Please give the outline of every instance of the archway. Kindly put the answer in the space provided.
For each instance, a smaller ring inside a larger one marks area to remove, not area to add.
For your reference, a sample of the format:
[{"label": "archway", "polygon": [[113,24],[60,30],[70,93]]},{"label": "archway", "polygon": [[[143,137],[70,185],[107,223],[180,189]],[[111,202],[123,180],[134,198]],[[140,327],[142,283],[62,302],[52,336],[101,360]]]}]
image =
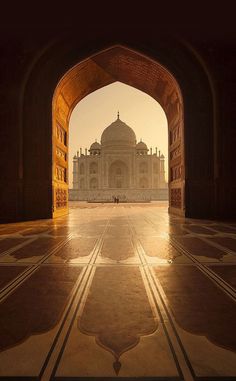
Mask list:
[{"label": "archway", "polygon": [[[4,210],[9,209],[6,220],[22,220],[48,218],[67,212],[67,208],[56,208],[56,193],[59,198],[60,188],[64,198],[68,190],[68,184],[56,179],[56,166],[60,161],[65,170],[67,166],[67,147],[63,147],[66,161],[58,157],[55,161],[57,141],[55,123],[58,119],[66,132],[69,115],[76,103],[91,92],[115,81],[119,81],[131,85],[155,98],[166,112],[170,131],[180,125],[179,133],[173,135],[177,140],[171,143],[169,159],[170,167],[181,167],[181,171],[177,172],[182,178],[170,180],[170,211],[190,217],[199,218],[213,217],[218,211],[217,157],[215,108],[214,89],[204,65],[192,49],[177,40],[161,40],[157,38],[153,46],[136,44],[135,50],[119,45],[103,50],[110,43],[102,41],[87,49],[80,45],[76,36],[66,39],[46,48],[34,63],[25,81],[25,88],[22,96],[21,121],[21,136],[22,142],[18,170],[21,177],[16,204],[7,205]],[[171,84],[178,89],[176,103],[168,94],[173,88]],[[166,83],[161,79],[166,77]],[[94,51],[100,53],[93,55]]]},{"label": "archway", "polygon": [[[169,133],[169,174],[175,173],[175,177],[169,176],[169,200],[170,204],[169,211],[184,215],[185,213],[185,174],[184,141],[183,104],[183,100],[180,88],[176,80],[170,72],[159,63],[135,51],[122,46],[114,46],[95,55],[82,62],[79,63],[69,70],[59,82],[56,88],[53,99],[53,149],[52,156],[53,168],[52,179],[53,201],[53,216],[57,216],[66,212],[66,208],[61,207],[60,197],[68,197],[68,181],[61,181],[57,176],[58,167],[67,174],[68,166],[67,160],[62,161],[57,154],[58,149],[62,150],[68,158],[68,148],[67,143],[69,120],[72,111],[76,104],[84,97],[90,93],[104,86],[112,83],[118,81],[128,84],[144,92],[153,97],[163,108],[167,116]],[[58,137],[57,133],[58,129],[62,130],[62,134],[64,138],[63,143]],[[121,180],[120,187],[124,187],[122,182]]]},{"label": "archway", "polygon": [[117,160],[112,163],[111,164],[109,168],[109,187],[112,188],[128,188],[129,184],[129,176],[128,169],[126,165],[123,161]]}]

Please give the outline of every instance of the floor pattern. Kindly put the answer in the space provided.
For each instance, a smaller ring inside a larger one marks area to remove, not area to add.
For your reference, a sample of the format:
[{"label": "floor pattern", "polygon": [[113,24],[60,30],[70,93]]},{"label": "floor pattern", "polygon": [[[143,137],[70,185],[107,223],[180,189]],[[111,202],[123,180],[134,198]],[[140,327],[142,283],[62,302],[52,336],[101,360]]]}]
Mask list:
[{"label": "floor pattern", "polygon": [[69,215],[55,220],[44,220],[4,225],[0,225],[0,380],[127,380],[180,380],[189,381],[236,380],[236,223],[215,221],[186,219],[176,216],[169,216],[165,203],[137,204],[95,204],[73,203]]}]

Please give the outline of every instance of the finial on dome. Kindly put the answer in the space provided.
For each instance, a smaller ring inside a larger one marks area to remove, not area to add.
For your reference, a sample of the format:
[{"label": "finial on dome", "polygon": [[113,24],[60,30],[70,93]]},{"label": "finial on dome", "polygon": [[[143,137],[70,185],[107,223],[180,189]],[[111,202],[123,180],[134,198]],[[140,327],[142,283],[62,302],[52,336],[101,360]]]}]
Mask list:
[{"label": "finial on dome", "polygon": [[117,119],[119,119],[119,110],[117,114]]},{"label": "finial on dome", "polygon": [[97,139],[95,139],[95,142],[97,142]]}]

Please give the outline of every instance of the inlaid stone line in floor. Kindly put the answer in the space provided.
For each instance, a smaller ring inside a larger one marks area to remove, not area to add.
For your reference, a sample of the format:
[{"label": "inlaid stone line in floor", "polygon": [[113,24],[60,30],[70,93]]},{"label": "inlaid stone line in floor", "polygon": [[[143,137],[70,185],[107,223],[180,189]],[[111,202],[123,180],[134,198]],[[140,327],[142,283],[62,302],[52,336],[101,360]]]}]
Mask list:
[{"label": "inlaid stone line in floor", "polygon": [[163,225],[160,224],[158,224],[158,225],[153,222],[150,216],[146,216],[145,219],[149,225],[151,225],[153,228],[157,233],[157,234],[161,234],[164,238],[165,237],[169,236],[169,232],[170,226],[171,226],[172,230],[174,230],[179,234],[183,235],[187,235],[189,234],[188,232],[183,230],[179,225],[174,225],[174,228],[173,226],[166,224],[164,225],[165,227],[163,228]]},{"label": "inlaid stone line in floor", "polygon": [[190,363],[182,346],[179,339],[176,331],[170,317],[167,313],[166,307],[161,298],[157,288],[153,280],[151,269],[147,262],[145,257],[145,253],[138,239],[134,235],[134,239],[136,243],[136,248],[140,257],[141,262],[143,265],[143,273],[145,274],[146,284],[148,284],[152,294],[155,301],[156,308],[158,312],[164,328],[172,353],[174,359],[181,379],[190,381],[194,381],[192,369]]},{"label": "inlaid stone line in floor", "polygon": [[[6,238],[2,240],[3,242],[0,241],[0,248],[1,246],[3,247],[3,251],[0,252],[0,260],[1,262],[2,257],[6,255],[10,254],[16,251],[21,248],[22,248],[35,241],[36,240],[36,236],[32,238],[27,239],[21,238]],[[4,245],[6,249],[4,251]],[[3,241],[7,241],[10,243],[5,242]],[[17,242],[14,242],[15,241]],[[10,248],[7,248],[8,247]]]},{"label": "inlaid stone line in floor", "polygon": [[[228,247],[227,246],[227,242],[226,240],[226,245],[222,244],[224,243],[219,243],[219,240],[217,240],[217,236],[215,240],[213,240],[209,238],[202,238],[202,240],[203,240],[212,246],[213,246],[222,250],[226,253],[233,256],[236,260],[236,250],[233,249],[231,249]],[[235,246],[236,244],[236,239],[235,241]],[[233,238],[230,239],[234,240]],[[236,249],[236,245],[235,248]]]},{"label": "inlaid stone line in floor", "polygon": [[[147,280],[151,283],[149,274],[151,274],[157,291],[161,298],[159,306],[163,303],[163,307],[167,315],[166,321],[171,323],[174,330],[175,335],[180,346],[187,366],[191,374],[189,379],[196,379],[195,377],[200,375],[208,379],[209,371],[207,365],[201,370],[201,363],[207,361],[200,355],[195,357],[194,350],[194,340],[197,340],[195,336],[191,337],[192,342],[190,346],[185,344],[189,340],[189,334],[182,331],[177,323],[170,307],[170,300],[163,290],[163,285],[158,280],[158,273],[153,266],[152,268],[145,266],[144,270],[147,274]],[[213,345],[205,343],[207,349],[205,349],[205,354],[210,357],[216,357],[210,362],[212,367],[215,361],[215,372],[224,377],[223,379],[230,379],[236,370],[235,362],[236,358],[236,354],[228,352],[227,350],[214,349],[214,343]],[[181,270],[184,267],[187,275],[189,272],[188,267],[180,266],[167,266],[169,265],[159,267],[164,270],[177,268]],[[145,262],[145,258],[142,247],[136,244],[143,261]],[[207,281],[211,287],[215,288],[216,294],[222,292],[212,284],[211,279]],[[226,363],[223,365],[218,363],[218,357],[221,356],[221,361]],[[231,307],[228,305],[228,313],[230,316]],[[192,266],[198,271],[200,276],[204,277],[196,267]],[[223,308],[222,302],[220,303],[218,308]],[[186,316],[188,316],[189,307],[186,310]],[[234,305],[234,304],[229,298],[229,304]],[[184,325],[184,329],[188,330],[188,326]],[[184,380],[188,379],[186,373]],[[207,324],[207,311],[206,314],[206,326]],[[178,299],[176,299],[176,305],[178,305]],[[187,307],[183,302],[183,308]],[[189,350],[188,355],[185,349]],[[200,288],[204,290],[204,285]],[[180,366],[185,364],[180,362]],[[179,283],[182,284],[181,278]],[[171,284],[170,280],[167,285]],[[175,352],[176,354],[176,347],[174,347]],[[186,342],[183,344],[183,339]],[[199,293],[199,294],[201,298],[201,293]],[[235,312],[236,314],[236,310],[234,307]],[[157,301],[158,296],[156,296]],[[183,325],[181,325],[182,329]]]},{"label": "inlaid stone line in floor", "polygon": [[[186,225],[181,224],[181,226],[177,226],[175,225],[172,229],[177,231],[179,235],[185,235],[190,238],[191,237],[208,237],[214,235],[214,236],[218,234],[219,233],[209,228],[209,226],[203,226],[194,224],[190,224]],[[150,217],[146,217],[146,219],[155,229],[158,233],[164,229],[161,225],[156,225],[152,220]]]},{"label": "inlaid stone line in floor", "polygon": [[[96,256],[97,255],[100,248],[98,246],[94,252],[95,258]],[[27,376],[32,376],[32,373],[28,374],[27,373],[23,375],[27,378]],[[46,267],[49,269],[54,267],[48,266]],[[91,267],[89,266],[86,268],[90,269]],[[4,371],[7,372],[9,372],[5,370],[7,369],[4,368]],[[37,376],[38,378],[38,373],[34,376]],[[63,267],[61,267],[61,270],[63,270]],[[20,363],[17,365],[20,366]],[[19,373],[19,369],[18,367],[18,371]],[[43,266],[40,267],[43,268]],[[31,279],[30,277],[29,280]],[[14,374],[14,369],[13,372]],[[59,270],[59,267],[58,268]],[[78,269],[79,271],[79,268]],[[43,289],[42,290],[43,292]],[[50,336],[50,333],[49,334]],[[11,373],[11,370],[10,371]]]},{"label": "inlaid stone line in floor", "polygon": [[191,236],[195,236],[205,238],[214,239],[218,237],[226,236],[230,236],[232,237],[236,235],[235,232],[229,232],[219,231],[214,229],[210,226],[194,225],[189,224],[183,226],[183,230],[187,231]]},{"label": "inlaid stone line in floor", "polygon": [[[178,217],[169,216],[169,220],[168,223],[172,224],[178,222],[178,220],[180,224],[185,223],[184,229],[188,229],[186,225],[187,223],[189,227],[189,231],[189,233],[191,229],[195,230],[196,233],[201,234],[201,230],[205,237],[205,235],[212,235],[209,231],[213,232],[217,235],[223,233],[235,235],[236,233],[236,227],[231,225],[228,223],[221,223],[215,224],[215,222],[209,220],[209,221],[185,219]],[[153,216],[155,219],[155,213],[151,212],[150,211],[147,215],[146,213],[147,218],[153,219]],[[183,234],[183,229],[182,232]]]},{"label": "inlaid stone line in floor", "polygon": [[236,236],[236,227],[234,226],[229,225],[231,224],[220,224],[216,225],[212,225],[212,227],[210,227],[216,231],[228,234],[235,234]]},{"label": "inlaid stone line in floor", "polygon": [[0,236],[6,236],[6,237],[10,235],[11,234],[15,234],[19,235],[24,229],[24,227],[23,226],[19,227],[21,226],[4,226],[0,231]]},{"label": "inlaid stone line in floor", "polygon": [[177,241],[176,242],[175,238],[171,237],[170,241],[173,245],[177,249],[181,251],[195,263],[196,267],[215,283],[229,296],[235,301],[236,301],[236,292],[232,286],[226,282],[218,275],[207,266],[205,264],[201,263],[188,251]]},{"label": "inlaid stone line in floor", "polygon": [[[4,331],[0,337],[6,341],[1,340],[1,349],[4,344],[8,348],[0,353],[0,380],[12,379],[16,380],[20,379],[25,380],[29,379],[40,380],[39,374],[49,354],[60,331],[62,325],[66,318],[76,291],[80,286],[84,273],[83,268],[79,267],[74,268],[71,266],[60,268],[53,266],[49,266],[40,268],[7,298],[0,306],[5,315],[1,314],[0,320],[5,321],[4,325],[1,325],[0,330]],[[37,293],[37,303],[35,303],[35,296]],[[13,324],[17,317],[17,324]],[[48,281],[45,283],[45,274]],[[6,335],[6,331],[12,334]],[[43,281],[44,287],[41,286]]]},{"label": "inlaid stone line in floor", "polygon": [[86,296],[90,288],[91,283],[95,270],[93,266],[100,251],[103,242],[104,236],[109,225],[109,220],[100,238],[97,242],[94,248],[92,256],[88,264],[84,266],[84,271],[82,281],[79,287],[76,291],[65,321],[61,327],[50,351],[48,355],[42,368],[39,376],[41,381],[47,381],[51,380],[56,371],[59,362],[61,357],[69,335],[70,330],[72,326],[77,312],[80,307],[83,308],[84,304],[84,299],[82,299],[85,292]]},{"label": "inlaid stone line in floor", "polygon": [[[79,308],[61,357],[56,370],[54,380],[69,379],[99,379],[103,376],[110,380],[115,376],[123,379],[127,377],[149,377],[155,374],[155,380],[166,378],[172,380],[180,380],[162,327],[158,325],[150,307],[150,302],[145,291],[139,268],[135,266],[125,266],[121,265],[114,267],[97,267],[92,281],[90,290],[84,294],[84,303]],[[143,359],[142,354],[148,344],[149,356]],[[113,298],[109,297],[112,290]],[[126,288],[129,283],[129,289]]]},{"label": "inlaid stone line in floor", "polygon": [[135,228],[135,221],[130,217],[130,222],[134,231],[134,235],[138,237],[144,249],[145,254],[148,258],[148,263],[151,264],[159,262],[160,263],[188,263],[189,259],[181,252],[174,247],[174,246],[170,244],[168,238],[168,234],[160,234],[160,227],[157,228],[155,224],[147,218],[144,218],[150,226],[150,223],[157,232],[157,235],[145,235],[143,236],[137,233],[137,231]]},{"label": "inlaid stone line in floor", "polygon": [[191,268],[171,266],[156,267],[151,269],[169,315],[174,324],[176,330],[185,352],[189,360],[193,371],[194,379],[213,380],[211,379],[231,380],[235,379],[236,369],[236,337],[234,333],[235,320],[236,316],[236,305],[230,297],[225,296],[224,292],[207,277],[195,266]]},{"label": "inlaid stone line in floor", "polygon": [[43,236],[40,235],[27,245],[21,247],[9,254],[7,254],[0,259],[0,263],[20,263],[35,264],[41,260],[45,255],[55,248],[59,244],[63,242],[66,237],[56,237],[58,238]]},{"label": "inlaid stone line in floor", "polygon": [[132,232],[134,244],[140,258],[140,260],[143,266],[142,270],[145,275],[146,283],[149,287],[155,301],[156,307],[163,325],[172,353],[174,359],[181,379],[192,381],[194,380],[192,368],[184,350],[182,346],[176,331],[172,322],[170,318],[167,313],[165,306],[161,298],[157,287],[153,280],[151,268],[148,264],[145,251],[140,243],[140,241],[134,229],[133,230],[133,225],[128,216],[130,223],[130,227]]},{"label": "inlaid stone line in floor", "polygon": [[65,245],[69,238],[61,242],[43,256],[37,263],[30,266],[21,274],[13,281],[6,287],[5,286],[4,290],[0,291],[0,303],[8,296],[27,279],[36,271],[40,268],[41,264],[42,264],[46,261],[48,257],[58,250],[64,245]]},{"label": "inlaid stone line in floor", "polygon": [[5,288],[9,287],[9,285],[13,282],[26,271],[26,270],[28,266],[23,265],[19,266],[12,266],[10,265],[6,264],[0,266],[0,292],[3,292]]},{"label": "inlaid stone line in floor", "polygon": [[[230,370],[235,360],[233,356],[233,355],[228,354],[228,357],[229,359],[231,355],[231,366],[230,364],[226,364],[228,365],[224,367],[226,368],[225,372],[227,373],[225,373],[227,380],[229,375],[230,378],[231,376],[235,370],[232,371]],[[225,281],[221,278],[220,279],[220,284],[222,287],[222,283]],[[222,358],[223,360],[225,356],[225,352],[224,355],[222,352]],[[163,269],[168,268],[168,266],[162,266]],[[231,288],[228,286],[230,286],[229,284],[225,282],[227,286],[227,287]],[[178,268],[183,268],[183,266],[179,266]],[[231,280],[232,278],[232,270],[231,272]],[[221,369],[222,372],[224,372],[224,370]],[[154,268],[153,266],[152,270],[152,272]],[[214,277],[214,272],[213,275]],[[211,277],[210,279],[212,280]],[[167,302],[168,304],[168,299]],[[227,354],[226,355],[227,357]]]},{"label": "inlaid stone line in floor", "polygon": [[76,237],[73,235],[67,243],[60,249],[55,253],[48,258],[47,263],[69,263],[86,264],[88,261],[99,238],[95,237]]},{"label": "inlaid stone line in floor", "polygon": [[236,265],[228,264],[224,264],[217,265],[213,264],[209,264],[208,267],[212,270],[218,275],[219,275],[221,279],[222,279],[235,290],[236,290]]},{"label": "inlaid stone line in floor", "polygon": [[[213,232],[214,232],[214,236],[229,235],[229,236],[234,235],[236,235],[236,229],[234,229],[228,225],[219,225],[216,227],[212,224],[210,225],[202,226],[203,227]],[[185,227],[183,228],[187,230],[190,229],[193,225],[190,224],[189,227]],[[211,234],[207,234],[206,232],[206,235],[213,235]],[[199,226],[200,229],[201,225],[199,225]],[[197,231],[194,232],[197,233]],[[194,225],[197,226],[198,226],[198,225]],[[201,234],[200,232],[199,234]]]},{"label": "inlaid stone line in floor", "polygon": [[191,224],[183,226],[183,230],[184,230],[190,233],[191,234],[199,236],[204,236],[202,237],[215,235],[218,233],[212,229],[210,229],[210,227],[195,225]]},{"label": "inlaid stone line in floor", "polygon": [[188,252],[197,260],[202,263],[212,263],[210,262],[219,263],[223,263],[224,259],[227,255],[227,254],[223,249],[217,248],[214,246],[209,245],[209,244],[201,239],[197,236],[171,236],[169,241],[174,240],[183,248]]},{"label": "inlaid stone line in floor", "polygon": [[38,226],[34,227],[36,226],[32,227],[29,227],[22,231],[21,232],[20,234],[23,236],[29,236],[34,235],[38,236],[40,234],[47,234],[47,233],[50,229],[50,227],[48,226],[44,226],[36,227]]},{"label": "inlaid stone line in floor", "polygon": [[124,212],[121,208],[122,221],[120,218],[118,223],[113,219],[111,224],[108,229],[104,239],[100,254],[99,263],[109,263],[108,260],[114,261],[118,263],[126,261],[128,263],[135,262],[135,253],[133,245],[131,238],[131,233],[126,216],[125,217]]},{"label": "inlaid stone line in floor", "polygon": [[[188,239],[193,238],[198,241],[201,242],[205,242],[209,248],[210,245],[211,247],[211,252],[214,252],[213,248],[216,248],[215,252],[220,252],[224,253],[229,256],[227,260],[229,262],[231,257],[232,261],[232,262],[236,262],[236,236],[234,235],[230,237],[228,236],[222,235],[214,237],[215,238],[209,237],[204,237],[195,234],[190,236],[184,238],[182,236],[182,242],[183,242],[185,238],[186,238],[186,242],[188,242]],[[219,260],[222,260],[221,255],[219,255]],[[178,240],[180,239],[176,237],[177,241]]]},{"label": "inlaid stone line in floor", "polygon": [[[167,215],[167,209],[155,203],[145,204],[87,204],[77,203],[70,214],[55,220],[26,222],[0,226],[0,230],[9,233],[0,236],[0,253],[14,248],[13,252],[0,257],[0,286],[6,293],[0,304],[0,380],[75,381],[135,381],[213,381],[233,381],[236,376],[235,302],[228,292],[235,292],[236,279],[235,224],[213,221],[189,219]],[[30,243],[15,250],[15,246],[27,241]]]},{"label": "inlaid stone line in floor", "polygon": [[[224,233],[224,235],[220,234],[222,235],[215,237],[216,238],[212,241],[214,242],[218,244],[219,244],[225,248],[226,248],[233,251],[236,255],[236,235],[227,235],[227,237]],[[211,241],[210,237],[209,240],[210,241]]]}]

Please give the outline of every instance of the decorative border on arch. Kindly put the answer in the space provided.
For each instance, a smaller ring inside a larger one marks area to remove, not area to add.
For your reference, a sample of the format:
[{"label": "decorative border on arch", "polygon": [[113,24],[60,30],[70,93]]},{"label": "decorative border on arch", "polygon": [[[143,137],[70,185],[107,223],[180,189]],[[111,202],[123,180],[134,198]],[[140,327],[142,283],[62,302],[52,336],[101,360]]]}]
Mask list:
[{"label": "decorative border on arch", "polygon": [[67,207],[67,199],[68,199],[67,195],[67,191],[68,190],[64,189],[57,188],[55,193],[56,197],[56,208],[63,208]]},{"label": "decorative border on arch", "polygon": [[181,208],[182,204],[181,197],[182,195],[181,188],[172,188],[170,191],[170,205],[173,207],[177,208]]}]

